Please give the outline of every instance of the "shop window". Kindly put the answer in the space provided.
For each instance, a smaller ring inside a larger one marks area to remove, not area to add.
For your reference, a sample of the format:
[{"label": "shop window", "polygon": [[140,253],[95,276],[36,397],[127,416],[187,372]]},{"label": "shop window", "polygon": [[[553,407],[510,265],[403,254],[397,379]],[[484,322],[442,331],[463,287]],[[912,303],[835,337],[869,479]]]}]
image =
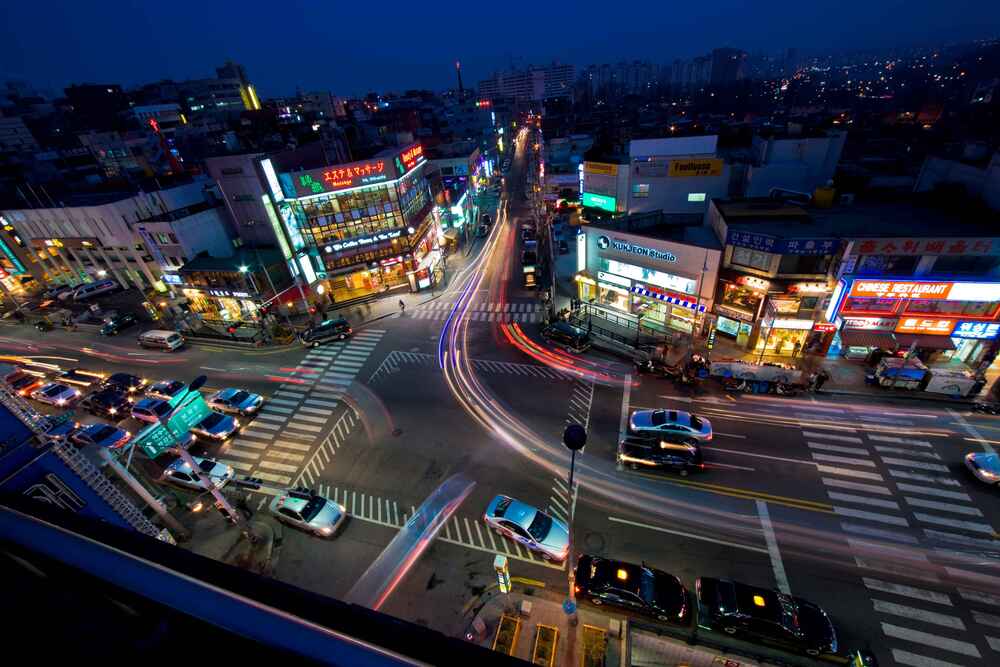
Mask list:
[{"label": "shop window", "polygon": [[638,183],[633,185],[632,194],[634,198],[648,198],[650,190],[650,184],[640,184]]},{"label": "shop window", "polygon": [[722,303],[750,314],[755,315],[760,302],[760,294],[743,286],[729,283],[725,285],[722,298]]},{"label": "shop window", "polygon": [[997,266],[1000,261],[997,257],[988,256],[982,257],[978,256],[957,255],[953,256],[938,256],[935,260],[933,267],[934,274],[951,275],[984,276],[992,272]]},{"label": "shop window", "polygon": [[626,290],[603,283],[598,283],[598,303],[607,306],[624,311],[629,311],[630,307],[629,303],[630,297],[630,293]]},{"label": "shop window", "polygon": [[846,300],[842,309],[843,313],[857,312],[862,313],[889,313],[894,312],[898,304],[898,300],[894,299],[862,298],[856,297],[851,297]]},{"label": "shop window", "polygon": [[732,252],[731,263],[733,264],[765,271],[770,269],[771,254],[742,247],[734,247]]},{"label": "shop window", "polygon": [[802,297],[800,300],[800,306],[801,310],[814,310],[818,303],[819,297],[813,296],[809,297]]},{"label": "shop window", "polygon": [[860,258],[854,272],[859,275],[913,275],[919,260],[919,256],[864,255]]},{"label": "shop window", "polygon": [[995,313],[1000,302],[971,302],[940,300],[912,300],[906,304],[904,312],[917,314],[940,315],[959,315],[975,317],[989,316]]},{"label": "shop window", "polygon": [[829,269],[832,257],[829,255],[783,255],[780,260],[778,274],[825,274]]}]

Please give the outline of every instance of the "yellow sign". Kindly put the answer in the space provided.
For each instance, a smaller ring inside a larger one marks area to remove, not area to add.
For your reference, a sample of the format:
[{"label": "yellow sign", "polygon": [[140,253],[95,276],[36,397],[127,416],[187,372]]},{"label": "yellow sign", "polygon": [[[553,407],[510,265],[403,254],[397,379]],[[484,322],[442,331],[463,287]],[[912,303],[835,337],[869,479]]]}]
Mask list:
[{"label": "yellow sign", "polygon": [[616,164],[592,162],[584,162],[584,169],[585,173],[615,176],[617,175],[618,167]]},{"label": "yellow sign", "polygon": [[690,159],[686,160],[674,160],[670,161],[668,175],[671,177],[690,177],[719,176],[722,172],[724,161],[720,159]]}]

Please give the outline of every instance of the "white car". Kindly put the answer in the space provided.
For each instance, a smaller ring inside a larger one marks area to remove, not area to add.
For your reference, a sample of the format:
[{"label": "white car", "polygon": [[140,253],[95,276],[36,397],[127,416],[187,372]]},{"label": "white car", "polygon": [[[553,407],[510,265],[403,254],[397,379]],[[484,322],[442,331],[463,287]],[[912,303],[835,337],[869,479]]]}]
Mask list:
[{"label": "white car", "polygon": [[[163,480],[192,490],[203,491],[208,490],[201,479],[182,458],[178,458],[166,468],[163,474]],[[199,457],[192,457],[196,465],[209,476],[215,487],[221,489],[235,477],[235,471],[232,467],[211,459]]]},{"label": "white car", "polygon": [[329,537],[334,536],[347,517],[346,507],[304,488],[297,488],[287,490],[273,499],[269,507],[270,511],[278,520],[321,537]]},{"label": "white car", "polygon": [[64,407],[69,405],[76,401],[81,395],[80,391],[64,384],[54,382],[50,382],[31,392],[31,398],[39,402],[59,407]]}]

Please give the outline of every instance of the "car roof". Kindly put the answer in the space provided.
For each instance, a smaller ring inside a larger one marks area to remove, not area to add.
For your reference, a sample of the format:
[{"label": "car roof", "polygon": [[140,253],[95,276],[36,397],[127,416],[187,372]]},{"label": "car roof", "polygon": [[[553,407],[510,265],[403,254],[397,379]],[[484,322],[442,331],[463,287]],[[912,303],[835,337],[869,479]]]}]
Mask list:
[{"label": "car roof", "polygon": [[135,406],[137,408],[145,408],[152,409],[153,406],[163,403],[168,403],[163,399],[152,397],[147,397],[140,400]]},{"label": "car roof", "polygon": [[622,589],[637,593],[639,592],[639,583],[644,570],[652,570],[636,564],[615,560],[599,558],[593,558],[592,565],[595,573],[591,578],[591,583],[610,583]]},{"label": "car roof", "polygon": [[513,498],[510,504],[505,511],[502,518],[509,520],[526,529],[539,511],[534,507]]},{"label": "car roof", "polygon": [[222,398],[230,398],[242,390],[236,388],[225,388],[220,390],[217,395]]}]

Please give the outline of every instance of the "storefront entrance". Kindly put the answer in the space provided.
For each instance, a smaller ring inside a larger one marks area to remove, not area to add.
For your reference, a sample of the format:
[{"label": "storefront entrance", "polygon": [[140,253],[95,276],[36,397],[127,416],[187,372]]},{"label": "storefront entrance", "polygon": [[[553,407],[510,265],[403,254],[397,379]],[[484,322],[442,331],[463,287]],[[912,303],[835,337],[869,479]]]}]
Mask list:
[{"label": "storefront entrance", "polygon": [[780,356],[799,356],[805,346],[810,329],[788,329],[774,328],[769,330],[764,328],[755,348],[755,352]]},{"label": "storefront entrance", "polygon": [[364,269],[331,277],[327,282],[327,290],[335,303],[344,302],[382,293],[392,289],[409,287],[409,282],[407,278],[406,261],[389,260],[384,264],[380,264]]}]

